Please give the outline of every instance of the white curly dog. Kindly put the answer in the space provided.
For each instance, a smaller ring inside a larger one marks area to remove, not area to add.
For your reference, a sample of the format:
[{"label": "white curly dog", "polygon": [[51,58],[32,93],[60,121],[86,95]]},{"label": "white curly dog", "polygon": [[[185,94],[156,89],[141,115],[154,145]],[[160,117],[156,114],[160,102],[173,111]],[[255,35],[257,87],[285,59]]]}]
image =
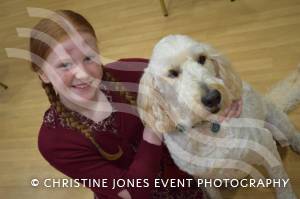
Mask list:
[{"label": "white curly dog", "polygon": [[[268,173],[270,179],[285,179],[287,183],[285,187],[275,186],[277,198],[282,199],[292,199],[297,198],[292,189],[278,152],[275,139],[282,145],[290,145],[294,151],[300,152],[300,135],[288,118],[285,112],[291,109],[300,99],[300,69],[278,84],[265,97],[259,94],[237,76],[226,59],[209,45],[195,41],[187,36],[179,35],[169,35],[160,40],[155,47],[149,65],[145,70],[139,85],[138,105],[140,116],[146,125],[163,134],[164,141],[174,161],[179,168],[192,175],[197,179],[241,179],[249,175],[256,180],[265,178],[251,165],[262,165]],[[226,108],[230,108],[235,100],[242,100],[243,104],[240,117],[218,123],[218,115],[223,113]],[[217,188],[208,185],[205,189],[209,198],[222,198]]]}]

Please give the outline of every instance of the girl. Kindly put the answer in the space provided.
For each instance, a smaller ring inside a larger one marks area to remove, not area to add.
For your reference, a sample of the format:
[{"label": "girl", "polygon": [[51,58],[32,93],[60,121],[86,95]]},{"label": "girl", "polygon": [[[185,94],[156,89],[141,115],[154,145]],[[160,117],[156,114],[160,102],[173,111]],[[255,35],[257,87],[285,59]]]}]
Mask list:
[{"label": "girl", "polygon": [[[140,67],[146,67],[147,60],[140,59],[117,62],[104,67],[100,62],[95,31],[88,21],[79,14],[68,10],[58,10],[47,18],[41,20],[32,30],[30,41],[30,48],[32,59],[32,70],[38,74],[51,105],[49,109],[45,112],[38,139],[38,146],[41,154],[51,165],[72,179],[77,179],[83,184],[85,179],[107,179],[107,185],[101,187],[85,184],[94,192],[95,198],[202,198],[202,192],[195,186],[188,188],[153,188],[153,178],[192,178],[186,174],[182,172],[175,166],[166,149],[161,142],[161,137],[149,129],[144,127],[138,116],[134,106],[136,98],[136,93],[127,91],[120,83],[109,84],[109,82],[132,82],[137,84],[142,72],[128,72],[112,69],[126,67],[136,64]],[[113,181],[119,179],[146,179],[139,188],[128,186],[115,186]]]}]

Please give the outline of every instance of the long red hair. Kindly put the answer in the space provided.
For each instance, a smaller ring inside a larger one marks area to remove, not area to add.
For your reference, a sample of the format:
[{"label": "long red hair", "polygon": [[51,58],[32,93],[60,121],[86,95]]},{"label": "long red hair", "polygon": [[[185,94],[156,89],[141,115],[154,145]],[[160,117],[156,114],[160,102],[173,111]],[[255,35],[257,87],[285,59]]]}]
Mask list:
[{"label": "long red hair", "polygon": [[[77,33],[89,33],[97,40],[95,32],[91,24],[81,15],[73,11],[67,10],[56,10],[52,15],[47,18],[42,19],[33,27],[33,31],[31,32],[30,45],[31,59],[32,57],[31,67],[34,72],[39,72],[41,69],[40,62],[35,62],[35,56],[38,56],[42,60],[46,60],[52,49],[55,44],[52,42],[61,42],[70,37],[70,36],[66,30],[70,29],[67,24],[71,24],[72,28],[74,28]],[[81,133],[93,143],[103,157],[109,160],[115,160],[121,157],[122,153],[122,150],[119,146],[119,150],[116,154],[111,154],[104,151],[95,140],[89,127],[81,123],[73,116],[69,112],[64,105],[60,102],[59,98],[55,92],[51,83],[41,83],[47,95],[51,105],[55,108],[56,111],[64,121],[67,125]]]}]

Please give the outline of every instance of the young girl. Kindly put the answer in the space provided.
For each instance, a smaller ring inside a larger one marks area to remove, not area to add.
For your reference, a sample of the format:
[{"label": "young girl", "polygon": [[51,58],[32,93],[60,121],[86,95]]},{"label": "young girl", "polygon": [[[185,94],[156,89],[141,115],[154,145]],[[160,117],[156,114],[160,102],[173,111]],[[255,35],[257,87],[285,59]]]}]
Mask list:
[{"label": "young girl", "polygon": [[[45,113],[38,137],[38,146],[41,154],[51,165],[72,179],[77,179],[94,192],[95,198],[183,198],[202,198],[202,192],[194,185],[189,188],[173,188],[153,187],[153,178],[192,178],[178,169],[172,161],[166,148],[162,145],[160,136],[143,126],[134,107],[136,99],[136,92],[129,91],[120,83],[111,84],[108,82],[130,82],[138,84],[142,72],[132,71],[122,71],[121,68],[129,67],[134,63],[142,68],[147,66],[147,60],[139,59],[121,61],[104,66],[100,62],[95,31],[86,19],[77,13],[67,10],[59,10],[47,18],[41,20],[32,30],[30,41],[30,50],[32,54],[32,68],[42,81],[42,85],[49,99],[51,106]],[[113,181],[119,179],[142,179],[140,186],[115,186]],[[86,184],[85,179],[95,180],[107,179],[107,184],[100,187],[90,183]]]}]

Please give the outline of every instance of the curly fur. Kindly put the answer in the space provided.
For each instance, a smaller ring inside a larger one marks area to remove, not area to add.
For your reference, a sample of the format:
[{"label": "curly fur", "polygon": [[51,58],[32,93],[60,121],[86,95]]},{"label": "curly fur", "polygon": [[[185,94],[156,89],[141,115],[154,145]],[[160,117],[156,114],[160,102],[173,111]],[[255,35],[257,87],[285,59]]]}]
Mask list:
[{"label": "curly fur", "polygon": [[[263,165],[271,178],[288,178],[281,161],[276,146],[275,140],[284,145],[289,143],[296,152],[300,152],[300,135],[283,111],[290,109],[300,98],[299,85],[299,71],[274,87],[267,97],[262,96],[254,90],[233,71],[228,60],[209,45],[197,42],[186,36],[180,35],[170,35],[160,40],[154,49],[149,65],[145,70],[140,83],[138,99],[139,113],[145,124],[158,132],[163,133],[164,141],[174,161],[178,167],[197,178],[242,178],[248,175],[257,178],[261,177],[260,173],[250,165]],[[242,98],[243,106],[240,118],[230,120],[222,123],[220,131],[216,134],[211,131],[211,122],[215,121],[217,115],[223,112],[233,101]],[[208,89],[217,89],[221,94],[220,111],[216,114],[201,103],[201,98]],[[289,182],[286,188],[276,188],[277,197],[281,199],[286,198],[296,198]],[[218,191],[213,188],[207,188],[208,195],[212,198],[220,198]],[[285,96],[281,94],[288,91]]]}]

